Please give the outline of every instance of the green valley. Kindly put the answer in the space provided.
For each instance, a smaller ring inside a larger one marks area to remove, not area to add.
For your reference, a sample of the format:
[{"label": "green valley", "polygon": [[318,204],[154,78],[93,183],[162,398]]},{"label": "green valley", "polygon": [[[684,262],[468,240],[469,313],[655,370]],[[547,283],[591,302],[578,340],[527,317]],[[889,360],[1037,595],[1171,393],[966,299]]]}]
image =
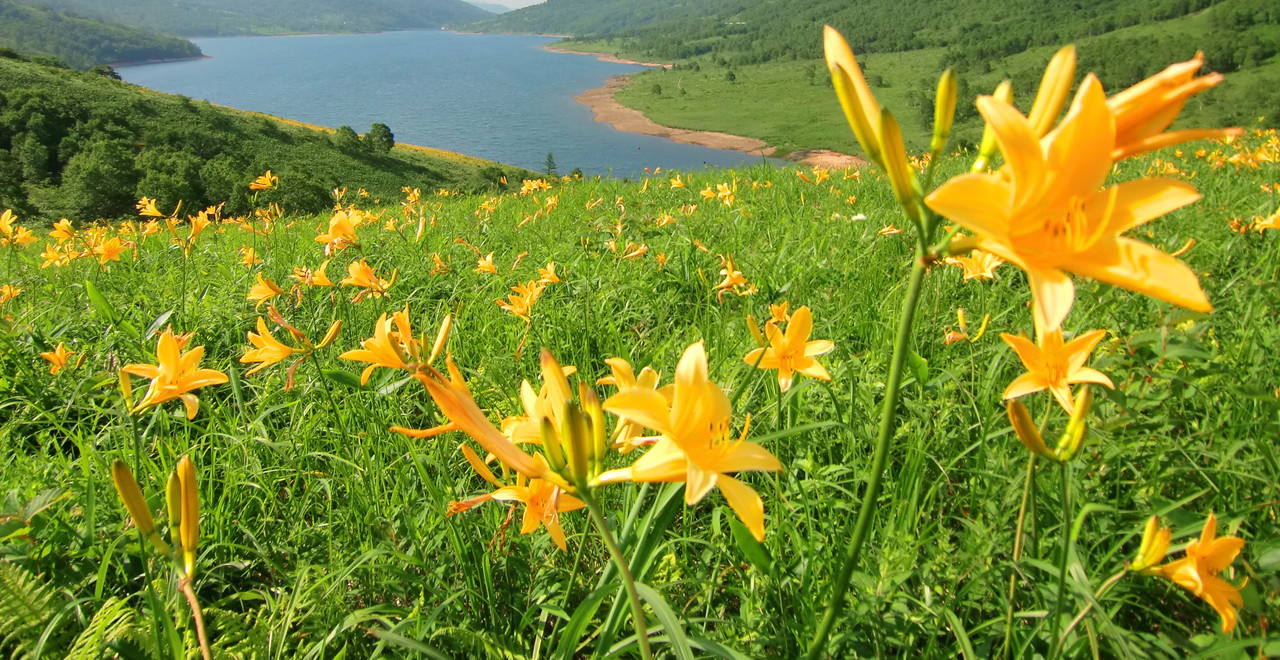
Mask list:
[{"label": "green valley", "polygon": [[402,186],[475,190],[493,188],[504,174],[514,177],[524,171],[457,154],[396,145],[391,130],[377,129],[382,138],[362,138],[346,126],[334,132],[146,90],[108,77],[13,59],[0,60],[0,205],[20,213],[55,220],[61,216],[82,218],[113,217],[132,212],[134,202],[145,193],[170,209],[182,199],[189,208],[226,201],[230,212],[246,211],[245,185],[269,168],[291,182],[265,196],[293,211],[314,212],[329,206],[332,187],[364,188],[375,199],[397,199]]},{"label": "green valley", "polygon": [[[826,148],[847,151],[853,148],[848,128],[839,116],[821,53],[820,27],[826,22],[840,29],[855,49],[876,94],[899,112],[909,143],[918,149],[925,142],[938,72],[950,65],[960,74],[962,99],[989,92],[1003,79],[1013,79],[1018,102],[1027,108],[1044,66],[1058,45],[1076,42],[1082,70],[1095,71],[1109,90],[1127,86],[1175,61],[1188,60],[1199,50],[1205,51],[1208,68],[1229,75],[1220,88],[1194,101],[1185,116],[1192,123],[1255,125],[1261,116],[1269,126],[1280,113],[1280,4],[1263,0],[1144,1],[1094,0],[1069,6],[1031,2],[993,3],[974,0],[919,1],[812,2],[795,11],[784,11],[776,0],[719,0],[674,6],[654,0],[602,2],[553,0],[470,26],[477,29],[576,35],[557,46],[587,52],[601,52],[639,61],[675,62],[674,69],[639,73],[617,98],[663,125],[687,129],[719,131],[763,139],[785,152],[797,149]],[[961,145],[975,143],[982,129],[973,103],[960,104],[955,138]]]},{"label": "green valley", "polygon": [[54,10],[41,6],[15,3],[11,0],[0,0],[0,47],[29,55],[54,57],[75,68],[86,69],[96,65],[200,57],[201,50],[188,40],[155,33],[132,27]]}]

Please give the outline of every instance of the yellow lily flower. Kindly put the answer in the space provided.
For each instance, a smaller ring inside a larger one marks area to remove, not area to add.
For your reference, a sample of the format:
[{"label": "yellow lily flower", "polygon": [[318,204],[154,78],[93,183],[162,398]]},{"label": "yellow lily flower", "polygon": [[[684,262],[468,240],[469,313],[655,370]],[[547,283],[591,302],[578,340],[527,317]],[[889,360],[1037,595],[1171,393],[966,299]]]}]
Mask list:
[{"label": "yellow lily flower", "polygon": [[333,283],[326,275],[326,269],[331,260],[325,260],[318,269],[313,270],[307,267],[301,266],[295,266],[290,278],[304,285],[311,286],[332,287]]},{"label": "yellow lily flower", "polygon": [[252,246],[242,246],[238,251],[242,258],[237,263],[247,268],[251,268],[255,265],[263,263],[263,261]]},{"label": "yellow lily flower", "polygon": [[474,270],[474,272],[484,274],[497,274],[497,269],[493,261],[494,252],[490,252],[488,255],[480,259],[477,266]]},{"label": "yellow lily flower", "polygon": [[1046,332],[1058,329],[1073,303],[1074,287],[1067,271],[1149,295],[1193,310],[1207,312],[1212,309],[1192,270],[1163,251],[1120,234],[1201,198],[1193,186],[1181,181],[1162,178],[1143,179],[1099,189],[1110,173],[1116,126],[1099,82],[1091,73],[1085,80],[1064,121],[1041,141],[1026,118],[1010,105],[989,97],[979,97],[978,108],[996,135],[1007,163],[998,172],[960,174],[931,193],[925,201],[931,208],[979,235],[951,243],[953,253],[979,247],[1026,270],[1035,302],[1034,309],[1038,330]]},{"label": "yellow lily flower", "polygon": [[524,319],[526,323],[530,323],[532,307],[545,289],[545,285],[533,280],[511,288],[515,293],[509,295],[507,301],[499,300],[495,301],[498,306],[504,310]]},{"label": "yellow lily flower", "polygon": [[55,238],[60,245],[67,240],[74,238],[76,235],[75,229],[69,220],[65,218],[61,218],[58,222],[54,223],[53,229],[48,236]]},{"label": "yellow lily flower", "polygon": [[339,355],[340,359],[371,363],[362,373],[361,385],[366,384],[375,369],[379,367],[398,369],[409,369],[420,349],[419,340],[413,335],[409,319],[409,309],[407,303],[404,309],[393,314],[392,320],[388,320],[385,313],[381,315],[376,323],[374,336],[360,344],[364,348],[347,351]]},{"label": "yellow lily flower", "polygon": [[56,375],[59,371],[63,369],[67,363],[69,356],[74,354],[74,352],[67,350],[63,342],[60,342],[53,351],[47,352],[41,352],[40,356],[51,363],[50,374]]},{"label": "yellow lily flower", "polygon": [[556,266],[555,262],[548,262],[546,266],[538,269],[539,280],[538,281],[543,284],[559,283],[562,281],[556,272]]},{"label": "yellow lily flower", "polygon": [[963,281],[966,282],[972,279],[978,279],[995,280],[995,268],[1005,263],[1003,259],[994,254],[980,250],[971,250],[967,256],[957,256],[944,259],[945,263],[958,266],[963,269]]},{"label": "yellow lily flower", "polygon": [[265,174],[256,177],[254,181],[249,184],[249,189],[257,191],[274,188],[278,184],[279,178],[272,174],[271,170],[266,170]]},{"label": "yellow lily flower", "polygon": [[1002,338],[1016,353],[1028,371],[1014,380],[1006,389],[1003,396],[1007,400],[1048,389],[1068,414],[1074,411],[1070,385],[1078,383],[1093,383],[1113,389],[1114,385],[1109,377],[1094,369],[1083,366],[1097,344],[1106,334],[1106,330],[1094,330],[1064,344],[1061,329],[1040,334],[1038,345],[1025,337],[1002,333]]},{"label": "yellow lily flower", "polygon": [[197,368],[204,354],[204,346],[199,346],[183,354],[177,338],[169,329],[159,336],[156,352],[158,364],[130,364],[121,369],[124,373],[153,379],[142,400],[130,411],[136,413],[148,407],[176,399],[183,400],[188,419],[193,419],[198,409],[198,399],[191,391],[205,386],[228,383],[228,377],[218,370]]},{"label": "yellow lily flower", "polygon": [[22,293],[23,289],[14,286],[9,284],[0,285],[0,304],[3,304],[18,297]]},{"label": "yellow lily flower", "polygon": [[579,499],[565,492],[556,484],[540,479],[528,480],[517,472],[512,486],[499,481],[472,449],[465,445],[460,445],[460,449],[473,469],[486,481],[497,487],[495,491],[465,500],[450,502],[447,511],[448,517],[463,512],[486,501],[519,502],[525,506],[520,533],[528,535],[544,525],[560,551],[567,551],[566,537],[559,521],[559,514],[584,508],[585,504]]},{"label": "yellow lily flower", "polygon": [[753,349],[744,357],[744,361],[761,369],[777,369],[780,389],[784,392],[790,389],[795,373],[801,373],[817,379],[829,381],[831,377],[824,367],[812,358],[827,353],[834,349],[834,343],[828,340],[808,341],[812,328],[812,317],[808,306],[802,306],[792,313],[785,332],[778,329],[774,321],[767,322],[765,332],[770,346]]},{"label": "yellow lily flower", "polygon": [[349,276],[340,281],[340,284],[365,288],[353,298],[352,303],[358,303],[366,296],[378,298],[388,296],[389,288],[394,285],[399,269],[393,270],[390,280],[380,278],[363,258],[358,261],[350,263],[348,269]]},{"label": "yellow lily flower", "polygon": [[603,473],[599,478],[600,484],[624,481],[649,482],[686,482],[685,500],[688,505],[696,504],[713,488],[718,486],[732,509],[757,540],[765,538],[763,501],[753,488],[727,474],[750,470],[779,471],[783,468],[777,458],[761,445],[744,440],[749,423],[744,424],[742,436],[737,439],[729,437],[732,411],[728,397],[708,376],[706,353],[699,341],[687,348],[678,364],[671,403],[657,391],[636,387],[613,395],[603,405],[607,411],[637,422],[662,434],[653,447],[630,467]]},{"label": "yellow lily flower", "polygon": [[[673,391],[672,385],[659,387],[660,376],[658,372],[646,365],[637,376],[629,363],[621,358],[608,358],[604,362],[610,366],[612,375],[600,378],[596,381],[596,385],[610,385],[615,387],[621,392],[636,388],[657,391],[670,403]],[[611,436],[611,447],[618,450],[620,454],[626,454],[638,447],[650,445],[657,441],[657,437],[645,435],[643,424],[621,416]]]},{"label": "yellow lily flower", "polygon": [[248,351],[240,359],[240,363],[260,363],[245,373],[246,376],[254,375],[263,369],[286,359],[293,354],[305,351],[283,344],[272,335],[263,318],[260,315],[257,319],[257,333],[249,332],[248,339],[254,348]]},{"label": "yellow lily flower", "polygon": [[256,302],[255,309],[260,308],[261,304],[283,293],[282,289],[270,279],[263,276],[261,272],[256,274],[256,282],[251,288],[245,299]]},{"label": "yellow lily flower", "polygon": [[1200,537],[1187,545],[1184,558],[1148,571],[1155,572],[1188,590],[1211,605],[1221,618],[1222,632],[1228,635],[1234,628],[1238,619],[1237,609],[1244,605],[1239,592],[1247,581],[1247,577],[1238,587],[1217,576],[1231,564],[1245,544],[1243,539],[1230,536],[1216,537],[1216,517],[1211,513],[1205,523]]},{"label": "yellow lily flower", "polygon": [[360,245],[356,233],[356,227],[362,219],[362,215],[357,211],[348,212],[344,210],[337,210],[330,219],[327,231],[316,236],[315,241],[324,244],[324,252],[326,256],[350,246]]}]

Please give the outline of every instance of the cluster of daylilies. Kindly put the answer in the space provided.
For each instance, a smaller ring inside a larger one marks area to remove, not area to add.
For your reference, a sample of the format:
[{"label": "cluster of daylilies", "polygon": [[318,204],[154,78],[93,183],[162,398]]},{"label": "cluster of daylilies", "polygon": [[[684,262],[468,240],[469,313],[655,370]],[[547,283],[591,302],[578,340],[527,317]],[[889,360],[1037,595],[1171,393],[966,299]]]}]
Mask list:
[{"label": "cluster of daylilies", "polygon": [[[1184,178],[1150,177],[1105,186],[1115,163],[1140,154],[1194,140],[1214,138],[1227,145],[1245,133],[1240,128],[1168,130],[1188,98],[1221,82],[1221,74],[1196,75],[1205,63],[1202,53],[1108,98],[1095,75],[1087,74],[1068,105],[1068,96],[1075,85],[1076,57],[1074,46],[1061,49],[1050,61],[1028,115],[1012,105],[1012,84],[1003,82],[993,96],[980,96],[976,104],[987,126],[973,169],[929,190],[931,167],[910,166],[894,116],[880,107],[848,45],[834,28],[826,28],[825,52],[839,100],[854,133],[868,156],[887,174],[902,208],[920,234],[919,262],[943,258],[963,267],[966,279],[994,277],[994,268],[1006,262],[1024,271],[1031,294],[1035,341],[1021,335],[1001,334],[1028,370],[1004,391],[1012,427],[1033,456],[1068,467],[1082,445],[1092,400],[1090,385],[1113,388],[1110,377],[1084,365],[1106,330],[1083,331],[1067,342],[1063,329],[1076,295],[1070,275],[1088,277],[1200,312],[1213,310],[1194,272],[1175,257],[1123,234],[1130,230],[1200,199],[1198,191]],[[1240,587],[1220,578],[1244,544],[1239,537],[1215,537],[1216,519],[1210,514],[1201,538],[1187,545],[1184,558],[1161,566],[1171,535],[1152,517],[1133,571],[1165,576],[1208,602],[1220,614],[1224,633],[1236,626]],[[1020,397],[1047,390],[1071,419],[1056,446],[1048,447]],[[956,99],[954,75],[948,70],[939,83],[931,156],[936,158],[948,140]],[[1259,150],[1210,161],[1247,166],[1275,159],[1275,137]],[[1063,595],[1061,580],[1052,625],[1051,654],[1062,650],[1058,635]],[[936,244],[932,235],[943,218],[957,224]],[[959,333],[948,334],[948,342],[968,339],[962,312]],[[1065,533],[1061,569],[1065,577],[1069,538]],[[1064,508],[1071,471],[1063,467]],[[892,409],[886,404],[886,417],[892,425]],[[1071,387],[1082,384],[1074,398]]]},{"label": "cluster of daylilies", "polygon": [[[1085,364],[1107,330],[1067,330],[1076,292],[1070,275],[1096,279],[1199,312],[1212,310],[1194,272],[1172,255],[1123,234],[1201,198],[1186,173],[1161,165],[1150,177],[1104,186],[1117,162],[1153,150],[1211,137],[1230,148],[1240,129],[1167,130],[1189,97],[1220,82],[1221,75],[1196,76],[1204,61],[1200,55],[1110,97],[1091,73],[1069,101],[1076,74],[1075,50],[1068,46],[1053,56],[1028,115],[1013,107],[1011,83],[976,101],[987,128],[972,170],[932,188],[934,168],[947,144],[956,102],[956,79],[950,71],[940,81],[931,153],[910,158],[893,115],[880,107],[843,37],[828,27],[825,40],[827,61],[842,108],[868,159],[886,175],[910,225],[905,229],[889,225],[878,232],[918,240],[898,342],[891,364],[875,456],[846,559],[809,657],[821,655],[869,529],[896,416],[904,360],[922,277],[935,262],[959,266],[965,280],[991,280],[1006,262],[1024,272],[1030,291],[1033,336],[1000,334],[1027,370],[1004,389],[1011,427],[1032,457],[1060,466],[1065,491],[1086,436],[1094,386],[1113,388],[1112,379]],[[523,534],[545,528],[559,550],[568,549],[560,515],[585,509],[610,551],[627,588],[642,656],[650,656],[643,608],[594,491],[623,483],[676,482],[685,484],[684,501],[694,506],[716,487],[755,540],[765,539],[765,502],[738,473],[784,469],[772,452],[748,439],[751,415],[735,420],[729,396],[714,380],[702,341],[685,348],[667,385],[652,366],[637,370],[621,356],[604,360],[610,374],[593,380],[542,350],[539,383],[520,382],[509,395],[521,404],[521,414],[491,420],[447,349],[454,318],[445,315],[433,340],[414,332],[409,304],[378,318],[371,336],[338,358],[362,364],[361,386],[379,369],[399,370],[422,384],[444,418],[427,430],[392,425],[390,431],[422,439],[460,431],[472,440],[458,451],[491,490],[447,505],[450,516],[492,500],[521,505]],[[334,190],[335,209],[315,237],[318,266],[294,266],[291,292],[299,303],[308,288],[344,286],[357,290],[351,302],[391,298],[398,274],[369,264],[360,232],[373,225],[420,243],[438,208],[423,200],[421,190],[406,187],[400,213],[369,213],[345,202],[346,189]],[[263,262],[257,239],[267,241],[284,211],[272,204],[247,217],[224,218],[218,205],[179,221],[180,204],[167,214],[145,197],[137,204],[142,221],[77,229],[65,219],[54,225],[42,266],[64,266],[78,258],[96,258],[103,269],[145,237],[168,230],[171,243],[189,256],[203,231],[240,228],[255,241],[239,249],[240,265],[252,269]],[[1224,633],[1235,628],[1241,587],[1220,577],[1244,546],[1241,538],[1217,535],[1217,521],[1211,512],[1198,539],[1188,543],[1180,559],[1166,560],[1173,532],[1151,517],[1136,558],[1121,572],[1163,576],[1206,601],[1220,614]],[[111,468],[116,487],[137,529],[162,556],[173,558],[197,621],[203,653],[210,652],[192,589],[199,527],[194,465],[184,456],[166,486],[170,541],[164,541],[129,469],[117,461]],[[187,348],[191,334],[159,332],[155,364],[130,364],[120,369],[121,391],[130,414],[179,400],[189,420],[198,414],[197,389],[229,382],[226,373],[200,367],[204,347]],[[812,340],[813,312],[784,302],[771,306],[765,324],[746,318],[756,347],[741,358],[748,366],[776,372],[779,393],[789,391],[798,375],[828,381],[832,377],[817,358],[835,349],[831,340]],[[245,298],[268,313],[258,318],[240,363],[252,365],[246,376],[289,360],[284,389],[293,388],[299,366],[339,338],[340,319],[316,342],[288,321],[276,304],[289,299],[286,289],[259,272]],[[697,202],[733,207],[741,190],[773,184],[735,180],[697,190],[690,176],[675,174],[666,181],[669,191],[688,189],[680,209],[644,219],[660,228],[697,213]],[[495,304],[531,325],[534,303],[563,275],[551,261]],[[1273,132],[1260,150],[1196,151],[1215,167],[1254,167],[1280,157],[1280,141]],[[1052,447],[1020,399],[1045,391],[1069,419]],[[626,200],[618,196],[605,248],[621,260],[648,256],[648,244],[625,238]],[[561,203],[547,179],[524,180],[518,194],[536,207],[518,226],[549,216]],[[729,254],[723,253],[714,294],[748,296],[758,292]],[[8,210],[0,218],[0,248],[20,249],[38,240]],[[836,186],[828,169],[815,168],[796,177],[852,205],[857,197]],[[976,342],[987,332],[990,314],[972,334],[962,308],[944,342]],[[495,255],[459,238],[475,255],[475,274],[500,275]],[[60,343],[42,356],[56,375],[75,354]],[[336,285],[325,270],[348,249],[358,254]],[[1052,621],[1051,656],[1059,653],[1062,583]],[[486,222],[504,201],[496,196],[481,203],[474,215]],[[456,272],[446,257],[432,252],[430,275]],[[254,194],[280,184],[269,170],[249,185]],[[134,402],[131,375],[151,380],[141,399]],[[1277,228],[1279,213],[1250,223],[1253,229]],[[23,292],[7,283],[0,288],[0,305]],[[862,182],[861,170],[846,169],[842,180]],[[607,203],[603,198],[587,202],[587,213]],[[507,272],[514,272],[526,254],[516,257]],[[668,257],[652,255],[660,269]]]}]

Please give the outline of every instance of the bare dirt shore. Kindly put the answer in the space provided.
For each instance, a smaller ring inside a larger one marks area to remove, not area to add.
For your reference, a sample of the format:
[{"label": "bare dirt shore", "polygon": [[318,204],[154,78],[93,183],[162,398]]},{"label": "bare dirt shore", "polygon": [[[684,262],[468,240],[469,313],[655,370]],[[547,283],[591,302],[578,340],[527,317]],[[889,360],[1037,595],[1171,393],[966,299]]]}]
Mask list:
[{"label": "bare dirt shore", "polygon": [[[591,108],[596,121],[608,123],[618,130],[661,137],[678,142],[720,149],[738,150],[752,155],[773,156],[777,150],[762,140],[719,132],[690,130],[663,126],[651,120],[638,110],[623,105],[614,98],[614,94],[627,85],[628,75],[611,76],[603,87],[589,90],[576,97],[576,101]],[[861,167],[867,163],[862,159],[851,155],[824,149],[807,149],[794,151],[786,155],[786,159],[828,169],[841,169],[849,167]]]}]

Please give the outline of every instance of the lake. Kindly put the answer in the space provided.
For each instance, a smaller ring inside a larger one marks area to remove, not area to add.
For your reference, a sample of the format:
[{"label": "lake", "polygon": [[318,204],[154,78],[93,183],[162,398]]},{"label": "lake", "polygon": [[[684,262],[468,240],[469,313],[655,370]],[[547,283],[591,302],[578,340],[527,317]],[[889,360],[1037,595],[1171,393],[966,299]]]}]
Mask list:
[{"label": "lake", "polygon": [[330,127],[346,125],[363,134],[375,121],[389,125],[397,141],[449,150],[541,171],[549,151],[562,174],[576,167],[588,174],[636,175],[646,167],[697,169],[708,165],[727,166],[761,162],[759,156],[676,143],[662,138],[621,132],[593,120],[590,109],[574,101],[576,94],[603,85],[608,76],[643,70],[640,66],[602,62],[591,56],[547,52],[539,47],[556,39],[536,36],[463,34],[440,31],[408,31],[373,34],[195,39],[208,59],[120,67],[119,73],[126,81],[156,90]]}]

